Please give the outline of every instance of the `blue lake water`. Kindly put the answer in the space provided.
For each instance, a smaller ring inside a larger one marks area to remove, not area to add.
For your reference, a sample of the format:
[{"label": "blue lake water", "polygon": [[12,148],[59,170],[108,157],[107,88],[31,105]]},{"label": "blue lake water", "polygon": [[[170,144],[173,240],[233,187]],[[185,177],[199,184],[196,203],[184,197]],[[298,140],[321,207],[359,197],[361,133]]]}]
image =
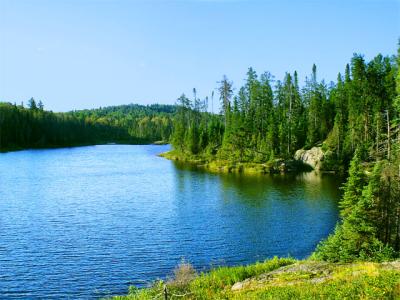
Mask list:
[{"label": "blue lake water", "polygon": [[170,275],[174,267],[184,258],[201,271],[216,265],[233,265],[250,263],[277,255],[304,258],[311,253],[319,241],[332,231],[337,220],[340,179],[328,175],[320,176],[311,173],[299,175],[249,176],[210,174],[160,158],[157,154],[168,150],[169,146],[102,145],[96,146],[43,150],[29,150],[0,154],[0,298],[57,299],[95,299],[110,295],[126,294],[129,285],[143,286],[155,279]]}]

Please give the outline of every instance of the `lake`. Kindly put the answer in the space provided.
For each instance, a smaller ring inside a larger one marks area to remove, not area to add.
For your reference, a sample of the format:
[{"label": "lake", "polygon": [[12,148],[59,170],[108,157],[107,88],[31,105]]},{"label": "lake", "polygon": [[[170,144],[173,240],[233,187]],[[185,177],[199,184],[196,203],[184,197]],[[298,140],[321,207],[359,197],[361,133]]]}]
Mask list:
[{"label": "lake", "polygon": [[199,270],[208,270],[211,266],[247,264],[277,255],[303,258],[311,254],[318,242],[332,231],[338,218],[338,206],[340,179],[333,176],[319,176],[312,173],[298,175],[244,176],[229,174],[221,175],[204,172],[160,158],[157,154],[168,150],[169,146],[100,145],[96,146],[41,150],[28,150],[0,154],[0,298],[19,298],[40,299],[47,298],[94,299],[109,295],[126,294],[129,285],[144,286],[156,278],[166,278],[183,257]]}]

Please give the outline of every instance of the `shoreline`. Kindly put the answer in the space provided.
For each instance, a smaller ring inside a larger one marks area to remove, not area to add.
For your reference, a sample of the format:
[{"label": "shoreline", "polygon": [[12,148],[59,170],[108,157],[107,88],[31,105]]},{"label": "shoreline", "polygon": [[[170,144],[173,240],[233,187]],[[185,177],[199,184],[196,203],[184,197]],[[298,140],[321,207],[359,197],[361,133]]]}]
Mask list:
[{"label": "shoreline", "polygon": [[[223,160],[195,155],[190,156],[176,150],[172,150],[158,155],[158,156],[174,161],[186,163],[213,173],[236,173],[261,175],[270,174],[277,174],[298,173],[315,171],[312,167],[298,160],[290,159],[292,160],[277,159],[270,161],[261,163],[257,162],[235,162],[227,160]],[[325,173],[324,171],[320,171],[318,172]]]},{"label": "shoreline", "polygon": [[189,263],[183,262],[174,270],[174,276],[166,280],[157,280],[149,287],[141,288],[131,285],[126,296],[114,296],[105,299],[126,300],[147,300],[160,298],[171,299],[181,297],[185,299],[304,299],[326,298],[339,299],[345,298],[358,299],[397,299],[400,295],[399,285],[400,275],[400,261],[396,260],[387,262],[371,262],[363,261],[343,263],[328,262],[310,259],[301,260],[274,257],[261,262],[245,265],[226,267],[218,267],[207,272],[197,272]]},{"label": "shoreline", "polygon": [[29,147],[23,148],[25,147],[11,147],[0,149],[0,153],[5,153],[21,151],[28,150],[49,150],[54,149],[69,148],[84,147],[88,146],[109,145],[154,145],[159,146],[169,144],[165,142],[155,141],[157,142],[146,142],[140,143],[136,142],[120,141],[107,141],[105,142],[83,143],[72,144],[68,145],[49,145],[43,146]]}]

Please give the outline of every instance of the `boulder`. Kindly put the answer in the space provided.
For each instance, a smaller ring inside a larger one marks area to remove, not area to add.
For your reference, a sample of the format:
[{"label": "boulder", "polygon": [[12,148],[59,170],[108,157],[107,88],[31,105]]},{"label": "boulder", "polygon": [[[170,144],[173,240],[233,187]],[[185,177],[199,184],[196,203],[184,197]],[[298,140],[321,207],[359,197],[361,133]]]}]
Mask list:
[{"label": "boulder", "polygon": [[324,153],[321,148],[322,147],[314,147],[308,150],[301,149],[296,151],[294,157],[295,160],[297,160],[301,161],[306,164],[310,165],[313,169],[318,170],[320,170],[322,166],[322,163],[324,159]]}]

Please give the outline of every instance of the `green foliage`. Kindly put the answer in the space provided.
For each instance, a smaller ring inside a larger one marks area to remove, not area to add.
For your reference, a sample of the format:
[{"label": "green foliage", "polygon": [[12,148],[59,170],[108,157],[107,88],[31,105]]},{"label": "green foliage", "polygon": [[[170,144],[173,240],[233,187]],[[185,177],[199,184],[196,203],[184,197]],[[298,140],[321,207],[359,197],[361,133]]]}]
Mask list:
[{"label": "green foliage", "polygon": [[[367,63],[362,55],[355,54],[345,69],[345,77],[339,73],[337,83],[328,85],[317,79],[317,67],[313,64],[311,76],[303,88],[299,87],[297,72],[287,73],[282,81],[278,81],[272,86],[272,76],[267,72],[258,77],[254,69],[249,68],[244,85],[238,89],[237,95],[233,93],[233,84],[224,76],[218,88],[221,104],[221,115],[208,114],[206,106],[207,98],[201,101],[194,96],[193,100],[178,98],[178,110],[174,120],[173,145],[183,153],[200,154],[204,153],[215,154],[215,158],[237,162],[266,162],[272,158],[292,159],[294,152],[301,148],[309,148],[323,144],[324,150],[328,155],[323,167],[329,170],[344,171],[357,149],[362,160],[372,157],[384,158],[387,153],[383,145],[387,140],[387,123],[393,121],[400,126],[400,100],[396,100],[395,82],[398,72],[397,62],[392,58],[379,55]],[[209,126],[211,121],[217,126]]]},{"label": "green foliage", "polygon": [[291,285],[269,286],[264,289],[260,289],[243,293],[235,297],[235,299],[285,299],[361,299],[397,299],[400,295],[398,288],[400,277],[399,272],[393,272],[381,271],[379,275],[362,275],[355,278],[351,275],[346,278],[335,278],[327,282],[321,283],[302,283]]},{"label": "green foliage", "polygon": [[[174,124],[171,141],[173,146],[182,153],[194,154],[207,153],[215,154],[215,152],[221,145],[224,132],[224,127],[222,119],[220,116],[211,114],[207,112],[207,99],[201,100],[197,98],[195,93],[193,101],[191,100],[183,94],[177,99],[177,111],[174,118],[173,124]],[[226,81],[224,85],[229,85]]]},{"label": "green foliage", "polygon": [[110,126],[123,128],[128,131],[129,136],[146,141],[147,143],[157,141],[169,141],[172,131],[173,123],[172,119],[173,115],[176,111],[176,106],[172,105],[168,105],[154,104],[145,106],[136,104],[131,104],[127,105],[113,106],[96,109],[75,111],[68,113],[76,117]]},{"label": "green foliage", "polygon": [[237,282],[241,281],[247,278],[253,277],[279,268],[283,266],[289,265],[295,262],[295,260],[290,258],[279,258],[275,257],[272,259],[245,266],[231,267],[220,267],[212,270],[208,273],[203,273],[197,278],[192,282],[192,286],[198,289],[203,289],[207,290],[216,291],[220,289],[221,287],[230,286]]},{"label": "green foliage", "polygon": [[365,170],[361,165],[357,154],[351,164],[349,177],[344,187],[344,196],[340,204],[342,218],[342,222],[336,226],[335,232],[319,245],[313,255],[314,258],[336,262],[341,261],[367,260],[382,261],[391,259],[398,255],[400,237],[399,233],[400,205],[400,176],[397,172],[400,164],[386,161],[377,162],[368,178],[364,174]]},{"label": "green foliage", "polygon": [[304,91],[304,100],[307,105],[308,110],[307,119],[307,142],[306,147],[311,147],[316,144],[320,143],[324,140],[331,129],[332,118],[331,111],[331,102],[328,100],[329,92],[324,82],[318,83],[317,78],[317,69],[315,64],[313,64],[311,80],[307,81]]},{"label": "green foliage", "polygon": [[[183,285],[177,284],[172,280],[170,284],[166,283],[169,295],[187,295],[186,299],[218,299],[232,294],[229,289],[236,282],[255,276],[278,269],[280,267],[292,264],[296,261],[290,258],[276,258],[256,263],[251,265],[234,267],[220,267],[213,269],[209,272],[200,274],[197,276],[192,278],[187,284]],[[135,288],[135,294],[130,294],[127,299],[151,299],[159,295],[163,295],[164,285],[164,281],[158,281],[149,289],[143,289],[138,292]],[[115,297],[115,299],[126,299],[125,297]]]},{"label": "green foliage", "polygon": [[[203,160],[212,161],[208,154],[214,155],[219,162],[224,162],[227,170],[235,169],[236,164],[241,170],[245,164],[264,163],[276,158],[290,159],[297,149],[321,144],[326,156],[322,166],[331,170],[344,170],[352,157],[349,170],[349,177],[343,188],[344,192],[340,205],[341,222],[337,226],[335,232],[319,245],[314,256],[319,259],[331,261],[373,260],[379,261],[386,260],[398,255],[400,248],[400,176],[399,171],[400,125],[399,95],[396,96],[396,80],[399,87],[399,67],[394,59],[378,55],[368,63],[362,55],[355,54],[345,69],[344,79],[339,73],[337,83],[329,86],[317,80],[317,67],[313,65],[311,78],[307,80],[304,88],[300,90],[296,71],[292,74],[287,73],[283,81],[277,81],[274,90],[271,85],[271,75],[266,73],[259,77],[253,69],[249,68],[245,84],[232,99],[232,84],[225,76],[219,89],[222,106],[222,116],[215,115],[196,109],[196,99],[180,101],[174,132],[176,141],[185,137],[184,142],[174,144],[180,150]],[[212,120],[219,126],[211,127],[206,125]],[[210,147],[211,135],[216,137]],[[213,128],[204,135],[205,128]],[[215,163],[220,170],[221,163]]]},{"label": "green foliage", "polygon": [[[155,283],[152,287],[144,289],[135,289],[127,297],[116,297],[112,299],[162,299],[164,295],[164,286],[167,286],[168,299],[180,298],[185,299],[397,299],[400,295],[400,275],[398,262],[387,264],[366,263],[342,264],[317,263],[312,261],[297,261],[290,259],[275,259],[247,266],[233,267],[223,267],[215,269],[196,277],[183,287],[177,287],[161,281]],[[242,282],[246,279],[250,280],[234,292],[231,288],[235,283]]]},{"label": "green foliage", "polygon": [[[367,63],[362,55],[355,54],[345,68],[344,77],[339,73],[336,84],[327,85],[317,80],[317,67],[313,65],[311,77],[301,89],[298,84],[297,72],[289,73],[272,88],[270,74],[264,73],[260,78],[252,68],[248,70],[245,84],[233,95],[232,84],[225,76],[219,88],[222,107],[221,115],[215,115],[196,109],[196,95],[193,100],[180,101],[174,128],[175,146],[187,157],[200,160],[221,169],[223,164],[229,170],[278,158],[291,158],[296,150],[322,144],[325,154],[324,167],[335,170],[344,169],[350,161],[349,173],[340,205],[340,221],[332,234],[318,245],[311,258],[330,262],[387,261],[399,256],[400,245],[400,43],[397,60],[379,54]],[[199,275],[182,289],[172,289],[172,293],[183,295],[188,299],[349,299],[360,298],[367,299],[400,298],[400,273],[398,269],[391,271],[373,264],[330,265],[336,271],[325,278],[314,278],[315,274],[300,272],[282,276],[268,284],[268,278],[259,284],[238,292],[230,290],[233,284],[294,262],[275,259],[246,267],[220,268]],[[162,290],[162,283],[150,289],[142,291],[132,299],[149,299],[158,295]],[[212,162],[212,157],[220,159]]]},{"label": "green foliage", "polygon": [[140,144],[169,139],[172,131],[172,114],[176,108],[169,106],[163,106],[157,105],[147,106],[131,105],[62,113],[45,112],[42,101],[36,102],[32,97],[28,103],[29,109],[8,103],[0,103],[0,151],[27,148],[50,147],[71,146],[112,142],[123,143]]},{"label": "green foliage", "polygon": [[[336,226],[335,232],[324,241],[318,245],[313,257],[324,260],[333,261],[372,260],[380,261],[387,260],[399,255],[400,245],[400,127],[396,132],[397,118],[394,84],[395,74],[394,70],[399,68],[392,65],[390,60],[379,55],[366,66],[361,55],[354,55],[352,62],[352,69],[353,79],[350,83],[349,122],[350,133],[348,140],[359,144],[358,149],[350,165],[348,180],[344,186],[344,194],[340,205],[342,221]],[[376,162],[362,162],[361,158],[368,161],[372,153]],[[376,125],[375,131],[368,130],[372,125]],[[397,74],[397,89],[400,85]],[[382,116],[384,111],[386,115],[386,121]],[[371,132],[376,136],[371,139]],[[391,122],[390,115],[395,116]],[[375,121],[369,118],[375,116]]]},{"label": "green foliage", "polygon": [[347,181],[344,186],[344,194],[342,199],[339,204],[341,211],[341,216],[344,218],[348,216],[351,212],[354,206],[359,200],[361,197],[363,188],[366,182],[366,177],[363,170],[359,153],[356,152],[354,157],[350,164],[349,172],[349,176]]}]

